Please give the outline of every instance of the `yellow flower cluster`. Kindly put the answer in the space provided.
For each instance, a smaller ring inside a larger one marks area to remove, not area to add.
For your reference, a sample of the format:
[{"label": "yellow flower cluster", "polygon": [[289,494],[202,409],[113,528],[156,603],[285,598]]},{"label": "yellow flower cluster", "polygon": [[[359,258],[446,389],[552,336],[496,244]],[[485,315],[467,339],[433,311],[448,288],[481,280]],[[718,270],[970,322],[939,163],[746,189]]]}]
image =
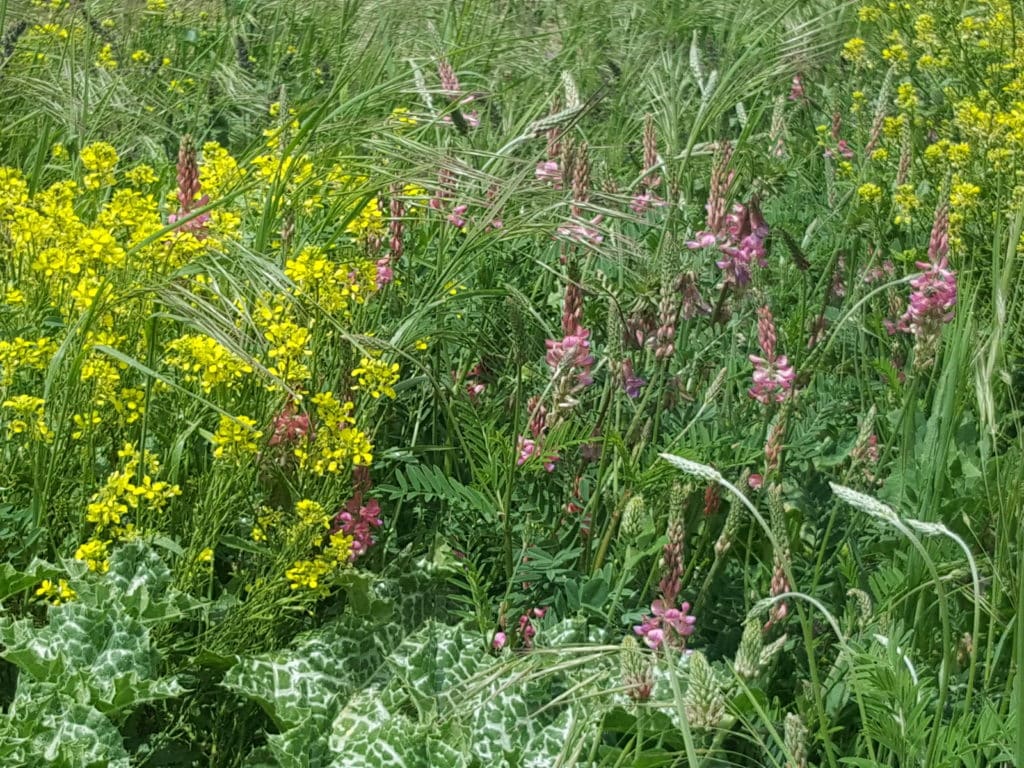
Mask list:
[{"label": "yellow flower cluster", "polygon": [[382,394],[393,399],[396,395],[393,385],[399,380],[399,364],[395,363],[390,364],[381,359],[364,357],[360,360],[360,365],[352,371],[352,376],[357,382],[351,389],[367,391],[374,399],[379,398]]},{"label": "yellow flower cluster", "polygon": [[234,417],[222,415],[217,429],[212,438],[214,449],[213,454],[215,459],[236,465],[243,464],[258,452],[258,443],[264,433],[257,429],[255,420],[245,416]]},{"label": "yellow flower cluster", "polygon": [[355,421],[351,414],[354,406],[351,402],[339,403],[331,391],[314,395],[312,402],[316,409],[318,425],[313,441],[307,440],[294,449],[294,453],[301,469],[308,469],[320,476],[340,474],[354,466],[369,466],[372,462],[372,445],[365,433],[354,426]]},{"label": "yellow flower cluster", "polygon": [[[951,174],[960,176],[950,190],[950,241],[956,245],[965,211],[979,204],[981,197],[996,192],[985,188],[984,180],[991,174],[1010,175],[1024,150],[1024,25],[1015,22],[1014,0],[982,0],[968,7],[944,0],[906,0],[900,3],[863,2],[858,11],[858,36],[845,43],[844,57],[865,65],[864,72],[874,63],[883,63],[889,71],[908,75],[896,86],[893,101],[900,114],[885,118],[884,138],[894,141],[907,125],[933,133],[923,152],[932,187],[941,188]],[[1024,195],[1024,180],[1010,176],[1013,190],[1004,198],[1010,206]],[[895,199],[899,219],[909,220]]]},{"label": "yellow flower cluster", "polygon": [[123,538],[126,531],[122,518],[130,512],[144,508],[154,511],[162,510],[170,500],[181,493],[179,486],[153,479],[160,471],[159,460],[148,451],[141,453],[130,444],[126,444],[118,454],[125,462],[122,468],[111,473],[102,487],[92,498],[87,507],[86,520],[95,525],[98,532],[111,532],[115,538]]},{"label": "yellow flower cluster", "polygon": [[235,389],[240,385],[247,375],[253,372],[252,367],[215,340],[207,336],[188,334],[171,341],[166,345],[167,353],[165,360],[168,364],[182,371],[184,380],[189,383],[199,383],[204,393],[208,394],[218,387],[222,386],[228,389]]},{"label": "yellow flower cluster", "polygon": [[324,310],[332,314],[350,315],[353,305],[364,303],[367,297],[376,291],[376,264],[369,260],[361,260],[355,264],[334,262],[319,246],[311,245],[305,247],[293,258],[286,261],[285,273],[295,284],[295,295],[308,297]]},{"label": "yellow flower cluster", "polygon": [[[378,292],[376,256],[365,247],[386,235],[384,211],[370,179],[337,166],[316,169],[311,158],[287,149],[300,124],[293,115],[268,135],[267,150],[250,163],[241,163],[219,144],[208,142],[190,166],[194,198],[211,200],[210,217],[174,227],[180,207],[171,170],[134,155],[129,165],[112,144],[99,140],[76,150],[71,140],[53,146],[43,179],[57,168],[77,175],[37,187],[17,168],[0,167],[0,244],[8,276],[0,294],[7,332],[0,332],[0,427],[14,444],[9,455],[24,462],[23,444],[74,464],[81,455],[91,469],[126,439],[138,439],[138,424],[146,418],[146,447],[162,445],[165,418],[193,419],[200,406],[179,391],[186,386],[224,412],[267,415],[252,401],[267,394],[258,386],[245,386],[260,371],[262,385],[309,408],[312,423],[286,443],[294,455],[281,465],[300,476],[299,488],[321,476],[344,484],[353,468],[372,464],[374,447],[368,434],[355,423],[354,403],[338,399],[322,382],[345,375],[336,367],[339,319],[357,325],[361,307]],[[119,541],[166,526],[161,513],[182,490],[161,477],[155,454],[129,445],[78,513],[86,531],[73,555],[97,574],[108,570],[111,550]],[[301,547],[289,542],[288,556],[275,566],[276,580],[288,562],[290,584],[318,590],[351,556],[351,538],[330,532],[324,508],[311,501],[296,504],[282,540],[290,542],[304,530]],[[273,229],[294,232],[267,247],[290,281],[267,281],[240,269],[225,278],[205,263],[249,247],[244,235],[271,215],[280,217]],[[268,431],[247,415],[223,416],[209,437],[215,462],[238,465],[256,456]],[[370,356],[352,373],[355,389],[374,398],[394,398],[399,366]],[[300,217],[331,213],[342,232],[323,245],[307,237],[323,228],[305,226]],[[267,541],[281,532],[283,513],[263,509],[250,532],[255,541]],[[51,601],[69,599],[59,583],[48,583],[39,596]],[[209,323],[188,321],[212,306],[224,312]],[[99,48],[97,63],[107,69],[118,65],[112,52]],[[405,195],[425,199],[423,190],[407,186]],[[138,50],[132,60],[141,65],[150,55]],[[43,399],[43,376],[54,394]],[[123,65],[129,64],[132,48],[125,47]]]},{"label": "yellow flower cluster", "polygon": [[161,471],[157,457],[148,451],[139,452],[132,444],[125,444],[117,455],[124,463],[121,468],[111,473],[104,484],[92,497],[86,509],[86,520],[94,526],[91,538],[76,550],[74,558],[86,562],[90,570],[102,573],[107,571],[110,546],[116,541],[130,539],[137,535],[135,524],[124,520],[127,515],[144,511],[161,512],[173,498],[181,494],[179,485],[152,479]]},{"label": "yellow flower cluster", "polygon": [[53,441],[54,433],[46,423],[44,411],[45,401],[41,398],[29,395],[18,395],[3,402],[2,407],[6,410],[10,410],[13,414],[7,422],[7,433],[9,438],[24,435],[32,440],[41,441],[47,443]]},{"label": "yellow flower cluster", "polygon": [[[96,142],[81,148],[80,159],[87,172],[84,181],[86,188],[95,190],[103,187],[115,185],[116,181],[114,171],[119,159],[116,149],[107,142]],[[109,44],[103,49],[109,52]]]},{"label": "yellow flower cluster", "polygon": [[299,522],[293,529],[293,534],[309,535],[309,546],[323,550],[311,558],[298,560],[284,573],[293,590],[303,588],[311,590],[320,590],[323,586],[322,582],[338,570],[348,567],[351,553],[352,537],[339,533],[329,535],[325,546],[323,542],[325,533],[330,528],[331,518],[322,505],[315,501],[303,500],[296,503],[295,512]]},{"label": "yellow flower cluster", "polygon": [[70,587],[66,579],[61,578],[55,583],[48,579],[43,580],[35,592],[36,596],[42,598],[47,601],[52,605],[57,606],[75,599],[77,595],[75,591]]},{"label": "yellow flower cluster", "polygon": [[42,338],[29,341],[19,336],[11,340],[0,340],[0,386],[6,388],[12,385],[19,370],[33,370],[40,371],[45,370],[57,348],[57,344],[52,339]]}]

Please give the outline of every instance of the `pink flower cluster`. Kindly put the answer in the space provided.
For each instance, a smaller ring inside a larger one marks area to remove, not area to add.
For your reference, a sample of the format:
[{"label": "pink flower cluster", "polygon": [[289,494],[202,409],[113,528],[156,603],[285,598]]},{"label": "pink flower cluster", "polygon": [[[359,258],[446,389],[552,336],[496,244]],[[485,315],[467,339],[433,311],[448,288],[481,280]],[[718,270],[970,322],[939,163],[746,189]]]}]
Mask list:
[{"label": "pink flower cluster", "polygon": [[309,414],[296,412],[294,405],[289,403],[274,420],[272,426],[272,433],[268,442],[268,446],[288,446],[296,444],[308,436],[311,441],[313,437],[313,430]]},{"label": "pink flower cluster", "polygon": [[197,239],[202,239],[205,235],[210,214],[204,213],[189,219],[193,210],[208,205],[210,201],[208,195],[199,196],[201,186],[195,146],[190,136],[185,134],[180,144],[177,167],[178,199],[181,208],[177,214],[168,214],[168,223],[173,224],[184,219],[188,219],[178,226],[176,230],[193,233]]},{"label": "pink flower cluster", "polygon": [[[461,107],[471,103],[474,99],[473,95],[463,95],[458,78],[454,70],[448,62],[442,59],[438,64],[438,73],[441,84],[441,90],[444,95],[452,100],[466,126],[473,128],[479,127],[480,121],[477,111],[462,112]],[[442,119],[444,123],[451,124],[455,122],[451,115],[445,115]]]},{"label": "pink flower cluster", "polygon": [[631,210],[638,215],[642,215],[652,208],[667,206],[667,202],[653,192],[661,183],[661,178],[655,170],[660,164],[653,116],[647,113],[645,120],[642,141],[644,153],[644,168],[645,174],[636,193],[631,202]]},{"label": "pink flower cluster", "polygon": [[372,499],[364,505],[361,504],[361,494],[356,494],[335,517],[333,532],[341,532],[353,538],[351,549],[350,561],[354,561],[366,553],[374,543],[373,532],[382,526],[381,513],[378,500]]},{"label": "pink flower cluster", "polygon": [[766,306],[758,309],[758,335],[762,356],[750,355],[749,359],[754,364],[753,385],[748,393],[754,399],[763,404],[783,402],[792,390],[795,374],[793,367],[789,365],[786,355],[776,355],[776,334],[773,319],[770,311]]},{"label": "pink flower cluster", "polygon": [[538,181],[550,184],[556,189],[561,189],[562,173],[559,164],[556,160],[545,160],[538,163],[535,170],[535,176]]},{"label": "pink flower cluster", "polygon": [[575,376],[576,382],[569,393],[575,393],[594,383],[591,371],[595,361],[590,348],[590,330],[578,325],[575,329],[571,330],[560,340],[549,339],[545,341],[547,350],[546,361],[556,378],[567,373]]},{"label": "pink flower cluster", "polygon": [[[533,646],[533,642],[537,631],[533,623],[534,619],[541,620],[545,615],[548,609],[540,607],[535,607],[526,613],[522,614],[519,618],[516,630],[520,639],[520,646],[525,650],[530,650]],[[503,628],[494,633],[491,645],[495,651],[500,651],[508,644],[509,636]]]},{"label": "pink flower cluster", "polygon": [[693,634],[695,629],[696,617],[689,615],[691,605],[684,601],[679,608],[671,607],[671,604],[661,599],[656,599],[651,606],[652,616],[644,616],[642,624],[634,626],[634,632],[643,639],[646,645],[653,650],[658,650],[663,646],[679,650],[685,650],[686,638]]},{"label": "pink flower cluster", "polygon": [[578,244],[596,246],[600,245],[604,239],[598,227],[603,219],[602,215],[598,214],[589,221],[568,221],[556,229],[558,235]]},{"label": "pink flower cluster", "polygon": [[936,212],[930,239],[927,261],[915,262],[921,272],[910,281],[912,291],[907,309],[896,323],[886,323],[890,333],[901,332],[913,334],[919,341],[932,342],[938,338],[942,325],[951,321],[954,316],[953,309],[957,300],[957,281],[955,271],[949,269],[948,256],[948,206],[943,204]]},{"label": "pink flower cluster", "polygon": [[729,214],[725,215],[722,227],[717,230],[707,230],[696,233],[695,239],[685,244],[691,249],[717,247],[722,257],[715,264],[725,272],[725,284],[740,287],[750,284],[752,266],[755,262],[762,267],[767,267],[765,244],[770,231],[760,211],[757,199],[753,198],[745,205],[736,203]]},{"label": "pink flower cluster", "polygon": [[548,473],[553,472],[560,458],[557,454],[550,453],[545,455],[541,450],[540,446],[536,440],[520,435],[517,437],[517,444],[516,449],[518,453],[517,466],[521,466],[535,456],[539,456],[543,463],[544,468]]}]

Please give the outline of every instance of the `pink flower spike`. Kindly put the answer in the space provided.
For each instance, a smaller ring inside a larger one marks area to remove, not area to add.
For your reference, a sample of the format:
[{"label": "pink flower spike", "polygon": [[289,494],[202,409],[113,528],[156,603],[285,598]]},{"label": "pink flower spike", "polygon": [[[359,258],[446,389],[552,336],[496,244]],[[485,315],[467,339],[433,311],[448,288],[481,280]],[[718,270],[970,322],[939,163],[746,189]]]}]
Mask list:
[{"label": "pink flower spike", "polygon": [[497,651],[499,651],[503,649],[507,642],[507,637],[506,633],[502,631],[499,631],[494,634],[492,641],[492,648]]},{"label": "pink flower spike", "polygon": [[465,226],[466,222],[464,215],[468,209],[468,205],[464,204],[461,204],[454,207],[452,211],[447,218],[452,225],[460,229]]}]

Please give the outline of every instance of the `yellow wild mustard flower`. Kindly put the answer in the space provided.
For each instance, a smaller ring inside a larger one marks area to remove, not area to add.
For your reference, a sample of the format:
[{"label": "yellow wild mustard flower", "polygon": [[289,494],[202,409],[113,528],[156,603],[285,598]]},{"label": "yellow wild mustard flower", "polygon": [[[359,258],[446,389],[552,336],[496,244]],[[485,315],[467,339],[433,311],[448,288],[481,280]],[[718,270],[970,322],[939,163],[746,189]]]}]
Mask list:
[{"label": "yellow wild mustard flower", "polygon": [[106,142],[95,142],[82,148],[80,155],[80,159],[87,172],[84,182],[87,189],[96,190],[116,183],[114,171],[119,159],[116,149],[110,144]]},{"label": "yellow wild mustard flower", "polygon": [[844,59],[853,63],[861,63],[865,61],[866,42],[861,38],[852,38],[843,45],[842,55]]},{"label": "yellow wild mustard flower", "polygon": [[257,429],[255,420],[245,416],[238,416],[234,417],[222,415],[217,429],[212,438],[214,449],[213,458],[238,465],[247,462],[259,451],[259,441],[263,435],[262,431]]},{"label": "yellow wild mustard flower", "polygon": [[32,440],[48,443],[54,439],[54,433],[46,423],[44,409],[45,403],[44,399],[30,395],[17,395],[2,402],[2,408],[13,413],[7,421],[7,434],[9,438],[23,435]]},{"label": "yellow wild mustard flower", "polygon": [[89,570],[98,573],[106,573],[109,569],[109,549],[111,542],[93,538],[87,541],[78,547],[74,554],[74,559],[85,562]]},{"label": "yellow wild mustard flower", "polygon": [[151,166],[147,164],[139,164],[125,172],[124,177],[133,186],[140,187],[152,184],[158,181],[159,177]]},{"label": "yellow wild mustard flower", "polygon": [[6,388],[12,385],[18,372],[25,370],[45,371],[58,347],[56,341],[45,337],[32,340],[28,340],[19,336],[11,340],[0,340],[0,386]]},{"label": "yellow wild mustard flower", "polygon": [[870,204],[875,204],[881,201],[883,193],[881,188],[876,184],[870,182],[861,185],[857,191],[859,198],[864,202]]},{"label": "yellow wild mustard flower", "polygon": [[204,393],[208,394],[218,387],[233,389],[237,388],[247,376],[253,372],[252,367],[215,340],[207,336],[187,334],[169,342],[166,347],[168,354],[164,357],[167,363],[183,372],[185,382],[190,383],[199,383]]},{"label": "yellow wild mustard flower", "polygon": [[101,48],[97,55],[95,62],[95,66],[108,71],[112,71],[118,68],[119,64],[113,53],[113,46],[109,43],[105,43]]},{"label": "yellow wild mustard flower", "polygon": [[375,399],[379,398],[382,394],[389,398],[394,399],[396,395],[393,385],[399,380],[399,371],[400,367],[398,363],[389,363],[380,359],[363,357],[358,367],[352,370],[351,375],[357,381],[351,388],[355,390],[367,391]]},{"label": "yellow wild mustard flower", "polygon": [[69,585],[68,581],[63,578],[59,578],[56,583],[48,579],[44,579],[36,590],[34,595],[47,601],[52,605],[57,606],[75,599],[78,595]]}]

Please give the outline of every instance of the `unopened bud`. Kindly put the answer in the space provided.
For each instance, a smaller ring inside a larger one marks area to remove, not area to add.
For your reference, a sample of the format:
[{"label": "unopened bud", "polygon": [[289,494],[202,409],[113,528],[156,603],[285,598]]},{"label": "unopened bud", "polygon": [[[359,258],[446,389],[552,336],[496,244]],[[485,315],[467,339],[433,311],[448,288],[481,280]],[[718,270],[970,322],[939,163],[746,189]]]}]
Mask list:
[{"label": "unopened bud", "polygon": [[653,670],[650,660],[642,651],[635,637],[628,635],[623,639],[620,660],[620,667],[622,682],[628,696],[635,701],[639,702],[648,701],[653,691],[654,683]]},{"label": "unopened bud", "polygon": [[627,543],[631,543],[643,533],[646,514],[646,505],[643,495],[636,494],[627,501],[623,514],[620,531]]},{"label": "unopened bud", "polygon": [[690,725],[698,729],[715,729],[724,717],[726,704],[721,685],[717,675],[701,651],[693,651],[688,660],[688,685],[684,698],[685,712]]}]

